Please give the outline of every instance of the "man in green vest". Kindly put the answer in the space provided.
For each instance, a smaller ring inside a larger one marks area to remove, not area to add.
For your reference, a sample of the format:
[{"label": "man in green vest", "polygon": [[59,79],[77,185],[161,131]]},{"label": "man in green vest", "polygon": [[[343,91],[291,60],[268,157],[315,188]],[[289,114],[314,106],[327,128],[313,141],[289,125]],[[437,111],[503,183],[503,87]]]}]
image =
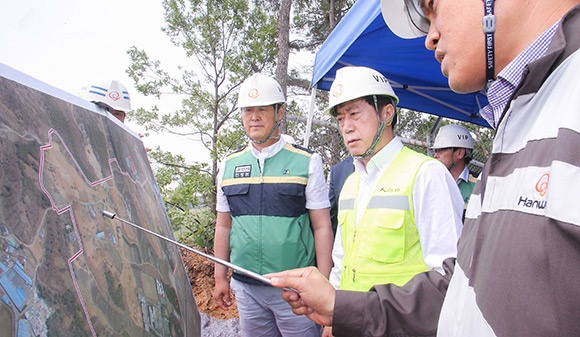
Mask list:
[{"label": "man in green vest", "polygon": [[440,128],[434,142],[432,148],[435,152],[434,156],[446,166],[455,180],[460,190],[464,203],[464,213],[473,189],[475,185],[474,178],[470,176],[468,165],[473,156],[474,141],[469,131],[460,125],[449,124]]},{"label": "man in green vest", "polygon": [[[333,249],[334,266],[329,279],[336,289],[367,291],[375,284],[390,283],[402,285],[418,273],[429,270],[436,270],[443,273],[442,263],[445,258],[456,256],[456,246],[462,227],[461,215],[463,207],[461,196],[448,170],[438,161],[403,146],[401,140],[395,136],[394,129],[397,121],[396,108],[398,98],[385,77],[373,69],[362,67],[345,67],[338,70],[330,90],[328,112],[337,119],[345,145],[354,159],[355,172],[347,178],[339,197],[338,228]],[[330,330],[326,327],[323,335],[330,336]]]},{"label": "man in green vest", "polygon": [[[227,156],[221,165],[217,179],[217,218],[214,242],[215,256],[259,274],[264,274],[294,268],[316,265],[327,278],[332,265],[331,254],[333,236],[330,222],[328,193],[321,159],[319,155],[297,145],[287,143],[279,132],[279,125],[284,115],[285,98],[281,88],[275,80],[263,74],[255,74],[241,84],[238,101],[243,127],[250,140],[249,144]],[[306,318],[294,315],[288,305],[280,296],[280,290],[238,273],[233,272],[230,288],[235,292],[241,327],[244,336],[275,336],[320,337],[320,327]],[[216,264],[214,298],[221,308],[227,310],[232,303],[226,267]]]}]

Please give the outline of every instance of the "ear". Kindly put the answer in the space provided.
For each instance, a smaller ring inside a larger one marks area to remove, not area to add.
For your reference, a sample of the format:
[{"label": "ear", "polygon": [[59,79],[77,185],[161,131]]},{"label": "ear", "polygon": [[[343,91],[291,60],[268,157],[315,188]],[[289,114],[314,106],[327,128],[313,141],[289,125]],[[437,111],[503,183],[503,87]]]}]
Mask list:
[{"label": "ear", "polygon": [[278,113],[277,117],[278,116],[277,120],[282,120],[280,119],[284,118],[285,114],[285,109],[286,105],[285,104],[281,105],[278,109]]},{"label": "ear", "polygon": [[393,105],[391,104],[386,104],[381,110],[381,120],[389,123],[387,124],[390,125],[395,113],[395,109]]},{"label": "ear", "polygon": [[455,155],[457,159],[461,159],[465,158],[466,150],[463,148],[457,148],[454,153],[454,157]]}]

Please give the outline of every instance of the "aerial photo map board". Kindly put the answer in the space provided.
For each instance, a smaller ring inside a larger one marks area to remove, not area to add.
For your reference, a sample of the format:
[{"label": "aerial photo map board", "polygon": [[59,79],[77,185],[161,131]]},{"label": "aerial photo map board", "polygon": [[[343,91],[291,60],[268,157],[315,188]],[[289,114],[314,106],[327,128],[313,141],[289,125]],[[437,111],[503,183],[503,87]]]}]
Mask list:
[{"label": "aerial photo map board", "polygon": [[0,336],[200,336],[200,318],[189,281],[177,247],[147,233],[102,216],[103,211],[113,212],[119,217],[170,238],[173,234],[142,143],[138,136],[111,116],[105,115],[88,102],[0,64]]}]

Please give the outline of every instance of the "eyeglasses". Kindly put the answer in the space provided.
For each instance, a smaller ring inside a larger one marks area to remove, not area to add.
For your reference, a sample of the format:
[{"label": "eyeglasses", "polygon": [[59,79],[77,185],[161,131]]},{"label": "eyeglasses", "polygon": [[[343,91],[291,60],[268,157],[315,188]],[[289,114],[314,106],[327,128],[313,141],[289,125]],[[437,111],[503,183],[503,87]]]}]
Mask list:
[{"label": "eyeglasses", "polygon": [[450,147],[446,147],[448,148],[442,148],[434,149],[435,153],[437,153],[438,154],[443,152],[449,149],[453,149]]}]

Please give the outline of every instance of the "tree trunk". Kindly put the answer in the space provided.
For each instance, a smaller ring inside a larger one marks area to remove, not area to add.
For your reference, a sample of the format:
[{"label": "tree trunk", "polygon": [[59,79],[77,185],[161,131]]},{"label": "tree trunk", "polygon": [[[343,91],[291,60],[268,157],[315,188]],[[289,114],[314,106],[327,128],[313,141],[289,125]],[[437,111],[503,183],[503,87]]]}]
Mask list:
[{"label": "tree trunk", "polygon": [[329,14],[328,12],[329,20],[329,31],[332,31],[336,24],[335,21],[335,1],[333,0],[329,0]]},{"label": "tree trunk", "polygon": [[[287,100],[288,100],[287,95],[288,70],[289,56],[290,51],[289,49],[290,17],[291,14],[292,0],[281,0],[278,23],[278,59],[276,71],[276,78],[280,85]],[[285,133],[287,129],[286,119],[284,118],[280,126],[280,132]]]}]

